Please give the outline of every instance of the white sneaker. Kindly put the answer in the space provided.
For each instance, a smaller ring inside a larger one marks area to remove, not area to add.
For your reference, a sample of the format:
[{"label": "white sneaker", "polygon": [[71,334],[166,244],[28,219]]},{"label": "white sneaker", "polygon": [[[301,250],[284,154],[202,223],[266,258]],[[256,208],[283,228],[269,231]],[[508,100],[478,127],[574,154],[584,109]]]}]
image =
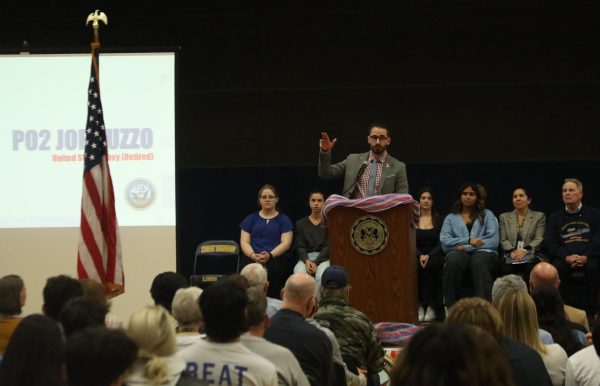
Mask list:
[{"label": "white sneaker", "polygon": [[421,322],[423,321],[424,317],[424,310],[422,306],[420,306],[418,310],[418,321]]},{"label": "white sneaker", "polygon": [[436,315],[434,310],[433,307],[428,307],[423,319],[424,322],[431,322],[436,320]]}]

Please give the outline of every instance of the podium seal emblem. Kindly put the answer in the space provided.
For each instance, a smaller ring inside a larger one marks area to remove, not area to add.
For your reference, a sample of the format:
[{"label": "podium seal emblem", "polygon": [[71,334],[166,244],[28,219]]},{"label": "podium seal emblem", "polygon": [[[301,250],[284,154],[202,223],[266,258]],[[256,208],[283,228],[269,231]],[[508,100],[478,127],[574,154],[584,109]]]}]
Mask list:
[{"label": "podium seal emblem", "polygon": [[359,218],[351,225],[350,236],[352,246],[360,253],[366,255],[374,255],[382,251],[386,246],[389,239],[389,235],[388,228],[384,221],[380,218],[372,215],[367,215]]}]

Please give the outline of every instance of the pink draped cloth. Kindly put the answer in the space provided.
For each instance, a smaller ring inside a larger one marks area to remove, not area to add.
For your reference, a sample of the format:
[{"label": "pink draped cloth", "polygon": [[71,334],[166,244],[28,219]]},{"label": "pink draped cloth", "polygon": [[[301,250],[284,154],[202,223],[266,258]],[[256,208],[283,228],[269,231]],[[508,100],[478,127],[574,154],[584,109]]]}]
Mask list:
[{"label": "pink draped cloth", "polygon": [[411,205],[414,219],[417,222],[420,215],[420,207],[417,201],[416,202],[410,194],[390,194],[373,196],[356,199],[349,199],[343,196],[334,194],[328,197],[325,202],[322,211],[323,224],[327,225],[327,214],[334,208],[340,206],[357,208],[365,211],[374,213],[384,211],[398,205]]}]

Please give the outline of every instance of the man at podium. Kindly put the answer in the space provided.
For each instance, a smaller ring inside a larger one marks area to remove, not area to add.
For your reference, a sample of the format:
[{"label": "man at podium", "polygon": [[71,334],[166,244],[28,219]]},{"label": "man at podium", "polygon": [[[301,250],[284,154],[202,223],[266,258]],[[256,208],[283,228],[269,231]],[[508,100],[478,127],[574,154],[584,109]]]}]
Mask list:
[{"label": "man at podium", "polygon": [[370,147],[370,152],[358,154],[350,154],[344,161],[331,165],[331,151],[338,138],[331,140],[326,132],[322,132],[322,137],[319,144],[320,145],[318,175],[324,179],[332,179],[344,176],[343,195],[349,198],[359,198],[392,193],[408,193],[408,184],[405,164],[390,156],[386,150],[392,140],[386,124],[374,123],[369,126],[368,143]]}]

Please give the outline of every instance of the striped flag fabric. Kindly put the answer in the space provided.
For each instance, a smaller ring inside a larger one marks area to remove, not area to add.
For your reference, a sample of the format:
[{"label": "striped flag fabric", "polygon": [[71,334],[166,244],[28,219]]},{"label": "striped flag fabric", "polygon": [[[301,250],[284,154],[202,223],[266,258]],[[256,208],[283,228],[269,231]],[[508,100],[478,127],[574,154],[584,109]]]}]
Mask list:
[{"label": "striped flag fabric", "polygon": [[99,57],[97,49],[93,47],[91,71],[88,90],[88,112],[85,130],[86,136],[84,155],[84,165],[81,214],[80,236],[78,246],[77,270],[79,279],[91,279],[102,283],[106,293],[109,297],[113,297],[124,292],[124,278],[119,230],[117,220],[115,208],[115,199],[108,161],[108,152],[106,134],[99,88]]},{"label": "striped flag fabric", "polygon": [[413,220],[418,221],[420,214],[420,207],[417,201],[416,202],[410,194],[393,194],[378,195],[355,199],[351,199],[335,194],[328,197],[323,206],[322,211],[323,223],[327,224],[327,214],[334,208],[340,206],[347,207],[351,207],[364,210],[364,211],[374,213],[384,211],[398,205],[412,205]]}]

